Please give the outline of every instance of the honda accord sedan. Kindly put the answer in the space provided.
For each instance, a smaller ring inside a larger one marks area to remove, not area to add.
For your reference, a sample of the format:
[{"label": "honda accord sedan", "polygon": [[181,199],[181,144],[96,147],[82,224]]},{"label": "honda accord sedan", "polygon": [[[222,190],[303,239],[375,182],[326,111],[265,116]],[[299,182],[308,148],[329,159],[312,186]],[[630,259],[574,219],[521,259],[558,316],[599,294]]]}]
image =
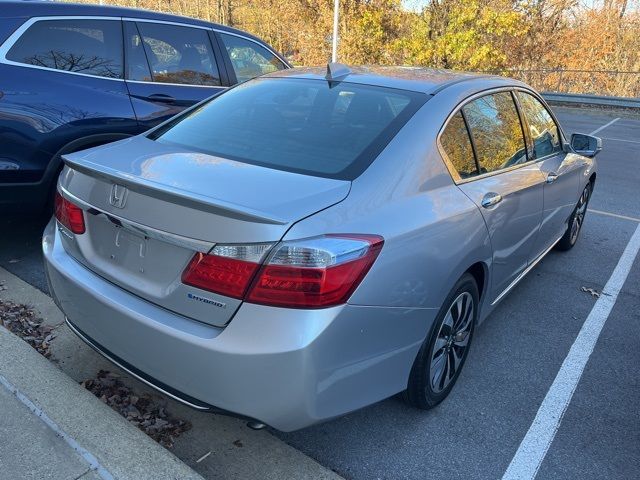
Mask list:
[{"label": "honda accord sedan", "polygon": [[63,157],[66,165],[59,180],[54,217],[44,233],[43,246],[50,289],[73,331],[96,350],[144,382],[197,409],[232,414],[288,432],[347,413],[401,392],[409,405],[425,410],[438,404],[451,392],[466,360],[476,328],[515,285],[554,247],[564,251],[576,245],[596,179],[595,154],[602,148],[599,138],[576,133],[568,140],[546,102],[528,85],[506,78],[407,68],[352,69],[333,63],[326,69],[287,69],[243,83],[188,110],[144,134]]}]

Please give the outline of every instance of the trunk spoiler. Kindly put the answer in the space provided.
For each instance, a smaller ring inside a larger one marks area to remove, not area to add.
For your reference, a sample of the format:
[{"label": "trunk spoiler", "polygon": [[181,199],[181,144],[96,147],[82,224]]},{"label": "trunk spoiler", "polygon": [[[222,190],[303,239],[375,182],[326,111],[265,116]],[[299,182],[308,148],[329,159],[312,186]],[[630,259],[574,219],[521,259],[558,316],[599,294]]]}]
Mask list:
[{"label": "trunk spoiler", "polygon": [[72,159],[63,155],[62,158],[67,166],[74,170],[87,175],[104,179],[124,186],[134,191],[162,200],[170,201],[188,207],[244,221],[275,225],[286,225],[288,221],[268,213],[199,194],[172,187],[165,184],[160,185],[148,180],[131,176],[105,166],[84,160]]}]

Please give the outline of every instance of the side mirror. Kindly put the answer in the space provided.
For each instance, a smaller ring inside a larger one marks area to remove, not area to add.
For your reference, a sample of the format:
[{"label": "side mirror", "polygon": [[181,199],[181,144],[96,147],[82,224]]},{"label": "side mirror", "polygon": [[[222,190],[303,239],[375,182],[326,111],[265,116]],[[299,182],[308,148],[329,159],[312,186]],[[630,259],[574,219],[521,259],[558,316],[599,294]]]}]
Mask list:
[{"label": "side mirror", "polygon": [[588,157],[593,157],[599,153],[602,149],[602,142],[601,138],[589,135],[577,133],[571,135],[571,149],[576,153]]}]

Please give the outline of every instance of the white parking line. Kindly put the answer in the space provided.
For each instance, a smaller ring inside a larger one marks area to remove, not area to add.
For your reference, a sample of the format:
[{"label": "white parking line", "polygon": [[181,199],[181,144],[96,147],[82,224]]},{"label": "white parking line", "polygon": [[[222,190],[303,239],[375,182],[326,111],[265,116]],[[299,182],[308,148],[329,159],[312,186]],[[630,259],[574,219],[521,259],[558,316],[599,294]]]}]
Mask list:
[{"label": "white parking line", "polygon": [[640,218],[633,217],[614,213],[604,211],[596,210],[589,208],[589,210],[587,211],[600,215],[608,216],[621,219],[632,221],[640,223]]},{"label": "white parking line", "polygon": [[86,461],[89,465],[90,470],[95,472],[102,480],[115,480],[109,471],[104,468],[96,457],[78,444],[76,440],[70,436],[64,431],[41,409],[37,406],[25,395],[2,375],[0,375],[0,385],[4,386],[9,391],[34,414],[38,417],[52,430]]},{"label": "white parking line", "polygon": [[620,118],[616,118],[604,125],[591,132],[589,135],[594,135],[599,132],[610,126],[619,120],[620,120]]},{"label": "white parking line", "polygon": [[623,286],[640,248],[640,225],[638,225],[600,296],[591,310],[540,407],[534,420],[502,478],[504,480],[519,480],[534,479],[556,434],[564,414],[605,323]]},{"label": "white parking line", "polygon": [[603,140],[612,141],[617,141],[631,143],[636,144],[640,144],[640,141],[632,140],[625,139],[613,138],[604,137]]}]

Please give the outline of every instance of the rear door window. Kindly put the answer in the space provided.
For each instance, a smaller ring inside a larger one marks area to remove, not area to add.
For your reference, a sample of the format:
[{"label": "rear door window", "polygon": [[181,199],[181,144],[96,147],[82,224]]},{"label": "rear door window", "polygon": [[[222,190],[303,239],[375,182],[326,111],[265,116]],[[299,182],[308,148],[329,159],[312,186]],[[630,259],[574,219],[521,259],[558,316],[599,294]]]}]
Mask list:
[{"label": "rear door window", "polygon": [[415,92],[341,82],[331,87],[327,81],[268,77],[252,80],[230,90],[151,133],[149,137],[160,142],[182,146],[188,149],[243,162],[283,170],[339,179],[352,180],[365,170],[398,131],[426,100],[428,96]]},{"label": "rear door window", "polygon": [[192,27],[144,22],[137,22],[138,33],[132,28],[127,28],[128,68],[129,79],[133,80],[190,85],[221,86],[220,76],[210,40],[206,30]]},{"label": "rear door window", "polygon": [[242,82],[258,76],[276,71],[285,69],[286,65],[267,49],[255,42],[233,35],[220,33],[220,37],[228,54],[235,74],[238,82]]},{"label": "rear door window", "polygon": [[471,133],[481,174],[497,171],[524,163],[528,160],[521,122],[511,92],[502,92],[484,96],[470,102],[462,108]]},{"label": "rear door window", "polygon": [[462,179],[468,178],[477,175],[478,171],[475,160],[473,149],[465,121],[461,111],[458,111],[449,121],[440,138],[441,145],[449,161],[456,170]]},{"label": "rear door window", "polygon": [[121,20],[73,19],[63,19],[59,20],[40,20],[30,26],[5,55],[8,60],[24,64],[109,78],[123,78],[122,25]]},{"label": "rear door window", "polygon": [[517,94],[520,104],[521,110],[526,120],[529,130],[533,145],[532,159],[537,159],[558,153],[562,151],[559,129],[551,115],[546,108],[539,100],[529,93],[518,91]]}]

